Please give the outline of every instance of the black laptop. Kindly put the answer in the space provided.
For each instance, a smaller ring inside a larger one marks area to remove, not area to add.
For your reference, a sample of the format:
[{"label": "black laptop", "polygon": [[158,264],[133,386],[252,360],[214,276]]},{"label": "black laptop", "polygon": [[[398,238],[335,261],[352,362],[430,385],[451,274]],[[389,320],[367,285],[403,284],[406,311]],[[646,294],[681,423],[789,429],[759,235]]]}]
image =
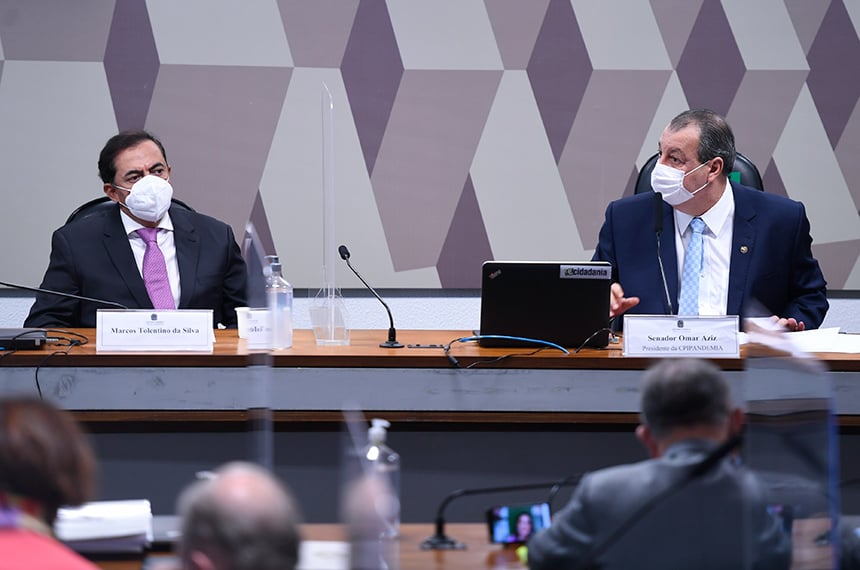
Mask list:
[{"label": "black laptop", "polygon": [[581,346],[604,347],[609,343],[609,303],[611,279],[611,265],[604,262],[488,261],[482,264],[481,314],[479,344],[488,347],[511,346],[538,346],[525,341],[507,338],[485,338],[490,335],[531,339],[551,342],[567,348],[577,348]]}]

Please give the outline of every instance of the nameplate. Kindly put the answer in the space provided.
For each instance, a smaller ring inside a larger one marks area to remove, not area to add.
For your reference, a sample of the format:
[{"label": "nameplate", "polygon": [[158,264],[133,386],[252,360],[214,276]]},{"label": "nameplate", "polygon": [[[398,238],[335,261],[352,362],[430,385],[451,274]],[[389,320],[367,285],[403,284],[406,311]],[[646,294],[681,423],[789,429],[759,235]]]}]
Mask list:
[{"label": "nameplate", "polygon": [[172,351],[212,352],[214,340],[213,324],[213,311],[184,309],[176,310],[101,310],[97,310],[96,321],[97,352],[105,351],[122,352]]},{"label": "nameplate", "polygon": [[739,358],[738,316],[683,316],[661,315],[624,315],[623,356],[668,357]]},{"label": "nameplate", "polygon": [[261,349],[266,350],[272,348],[272,332],[271,315],[269,309],[257,308],[252,308],[248,310],[246,324],[245,336],[247,344],[247,348],[252,350]]}]

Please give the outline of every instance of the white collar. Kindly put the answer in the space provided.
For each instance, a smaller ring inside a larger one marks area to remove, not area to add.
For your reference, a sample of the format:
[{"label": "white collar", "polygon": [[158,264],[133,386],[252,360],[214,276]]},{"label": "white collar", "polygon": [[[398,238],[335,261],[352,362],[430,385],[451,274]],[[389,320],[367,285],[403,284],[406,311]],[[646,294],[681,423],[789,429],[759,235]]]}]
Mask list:
[{"label": "white collar", "polygon": [[[710,209],[698,217],[704,221],[707,227],[714,235],[718,237],[722,229],[726,226],[726,222],[734,212],[734,200],[732,187],[728,179],[726,179],[726,185],[721,197]],[[674,209],[675,222],[680,235],[684,235],[690,223],[694,217],[678,210]]]},{"label": "white collar", "polygon": [[[142,225],[133,219],[120,207],[121,218],[126,234],[130,236],[139,229],[146,227]],[[174,228],[168,211],[158,223],[157,228],[169,231],[173,231]]]}]

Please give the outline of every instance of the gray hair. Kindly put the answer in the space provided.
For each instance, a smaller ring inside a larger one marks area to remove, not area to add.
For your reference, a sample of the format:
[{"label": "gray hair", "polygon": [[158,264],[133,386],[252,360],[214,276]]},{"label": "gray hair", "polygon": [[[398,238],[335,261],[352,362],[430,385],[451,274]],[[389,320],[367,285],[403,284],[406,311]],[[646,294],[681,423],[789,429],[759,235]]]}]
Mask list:
[{"label": "gray hair", "polygon": [[678,428],[704,426],[719,427],[727,421],[731,411],[731,405],[729,388],[719,368],[710,362],[694,358],[663,360],[645,372],[642,382],[641,419],[658,440]]},{"label": "gray hair", "polygon": [[219,570],[292,570],[296,567],[300,541],[299,514],[291,494],[282,484],[264,469],[250,463],[237,462],[228,464],[217,471],[214,479],[195,482],[182,493],[178,502],[178,511],[182,518],[182,537],[178,548],[184,567],[189,567],[191,552],[198,551],[207,555]]},{"label": "gray hair", "polygon": [[723,174],[727,175],[732,171],[736,154],[734,136],[732,130],[724,118],[713,111],[705,109],[684,111],[672,119],[668,127],[670,131],[676,132],[692,124],[698,126],[700,131],[699,145],[697,151],[698,162],[703,163],[716,157],[720,157],[724,162]]}]

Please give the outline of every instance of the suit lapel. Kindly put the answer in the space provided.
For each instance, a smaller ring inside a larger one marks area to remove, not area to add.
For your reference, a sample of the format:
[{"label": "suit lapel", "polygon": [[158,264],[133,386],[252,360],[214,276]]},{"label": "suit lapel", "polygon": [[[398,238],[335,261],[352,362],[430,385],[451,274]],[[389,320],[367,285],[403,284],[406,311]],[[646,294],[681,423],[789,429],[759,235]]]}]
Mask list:
[{"label": "suit lapel", "polygon": [[104,246],[109,257],[118,274],[119,279],[124,283],[140,307],[151,308],[152,304],[135,261],[128,238],[121,220],[119,206],[104,216]]},{"label": "suit lapel", "polygon": [[194,286],[197,280],[196,276],[200,251],[199,239],[194,226],[182,210],[171,208],[170,213],[174,228],[174,238],[181,285],[179,308],[187,308],[194,294]]},{"label": "suit lapel", "polygon": [[727,302],[727,315],[742,315],[742,304],[747,284],[750,263],[755,245],[756,234],[753,222],[756,215],[755,209],[746,198],[746,194],[732,186],[735,205],[732,244],[730,259],[729,280]]}]

